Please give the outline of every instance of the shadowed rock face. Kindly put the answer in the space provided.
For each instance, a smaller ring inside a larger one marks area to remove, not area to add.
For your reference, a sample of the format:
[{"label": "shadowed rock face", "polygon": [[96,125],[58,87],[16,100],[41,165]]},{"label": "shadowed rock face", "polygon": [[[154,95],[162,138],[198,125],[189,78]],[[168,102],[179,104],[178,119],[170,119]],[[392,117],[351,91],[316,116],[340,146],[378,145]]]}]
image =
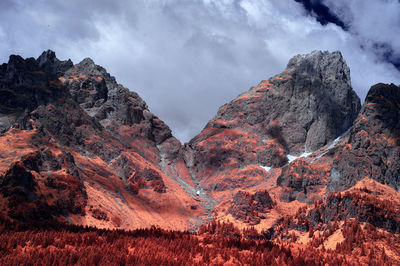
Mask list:
[{"label": "shadowed rock face", "polygon": [[[5,115],[18,113],[29,112],[36,108],[37,106],[49,103],[67,95],[67,90],[57,89],[57,82],[50,82],[50,80],[52,75],[40,67],[37,61],[33,58],[23,59],[21,56],[11,55],[8,64],[3,64],[0,70],[0,114]],[[4,130],[7,125],[0,125]]]},{"label": "shadowed rock face", "polygon": [[74,65],[70,59],[66,61],[62,61],[58,60],[54,51],[48,50],[49,51],[44,51],[40,57],[36,60],[40,68],[49,75],[55,76],[58,77],[62,76],[65,72],[66,71]]},{"label": "shadowed rock face", "polygon": [[138,94],[129,90],[116,82],[114,77],[110,76],[104,68],[95,64],[91,59],[87,58],[78,64],[69,69],[61,79],[68,86],[73,97],[90,116],[97,118],[105,128],[111,131],[117,131],[122,126],[130,126],[136,129],[136,137],[143,137],[156,143],[157,145],[172,137],[171,131],[168,126],[148,110],[146,103],[142,100]]},{"label": "shadowed rock face", "polygon": [[301,128],[297,126],[293,130],[304,128],[307,132],[305,146],[305,151],[315,151],[334,139],[349,128],[357,116],[360,109],[360,101],[358,97],[351,87],[350,80],[350,71],[339,51],[331,53],[317,51],[307,55],[302,55],[292,58],[289,62],[287,67],[289,75],[293,76],[293,92],[297,99],[290,105],[303,106],[308,106],[305,111],[300,111],[297,116],[295,121],[305,121],[299,124],[303,127]]},{"label": "shadowed rock face", "polygon": [[321,190],[326,187],[326,196],[330,191],[339,192],[348,189],[364,178],[370,178],[398,190],[400,185],[400,124],[399,120],[400,110],[400,88],[392,84],[378,84],[371,87],[363,105],[350,131],[336,144],[316,158],[310,158],[307,162],[302,159],[297,160],[283,168],[277,184],[285,188],[282,199],[286,201],[298,200],[308,202],[313,201],[305,192]]},{"label": "shadowed rock face", "polygon": [[383,184],[386,184],[398,190],[400,186],[400,118],[400,88],[393,84],[389,85],[385,84],[377,84],[369,90],[362,108],[350,132],[346,147],[347,149],[338,151],[337,156],[333,163],[332,169],[336,174],[335,178],[331,178],[328,187],[334,191],[340,191],[353,185],[359,180],[365,177],[369,177],[374,179]]},{"label": "shadowed rock face", "polygon": [[358,114],[360,107],[360,100],[350,85],[350,71],[339,52],[332,53],[316,51],[310,54],[294,56],[289,62],[286,70],[280,74],[262,82],[220,108],[216,116],[206,126],[202,132],[191,140],[186,146],[188,167],[195,173],[200,180],[209,178],[210,172],[223,171],[243,167],[250,164],[256,164],[265,166],[280,167],[288,163],[287,155],[298,155],[304,152],[313,152],[330,142],[348,129]]}]

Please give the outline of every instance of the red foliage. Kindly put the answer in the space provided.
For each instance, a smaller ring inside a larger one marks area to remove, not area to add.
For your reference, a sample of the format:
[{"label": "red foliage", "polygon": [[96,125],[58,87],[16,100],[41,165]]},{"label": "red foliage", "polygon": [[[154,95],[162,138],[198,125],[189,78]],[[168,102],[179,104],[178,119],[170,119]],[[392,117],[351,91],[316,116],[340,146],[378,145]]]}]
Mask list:
[{"label": "red foliage", "polygon": [[348,264],[344,257],[326,253],[318,249],[308,248],[299,252],[289,246],[275,243],[264,239],[254,228],[248,228],[242,232],[231,223],[221,223],[213,221],[208,225],[202,226],[198,234],[183,232],[162,230],[158,228],[140,229],[132,231],[114,230],[109,230],[69,225],[52,224],[46,225],[46,229],[19,228],[14,226],[17,230],[5,229],[0,232],[0,265],[60,265],[72,264],[97,265],[220,265],[228,261],[234,264],[257,265],[287,265]]}]

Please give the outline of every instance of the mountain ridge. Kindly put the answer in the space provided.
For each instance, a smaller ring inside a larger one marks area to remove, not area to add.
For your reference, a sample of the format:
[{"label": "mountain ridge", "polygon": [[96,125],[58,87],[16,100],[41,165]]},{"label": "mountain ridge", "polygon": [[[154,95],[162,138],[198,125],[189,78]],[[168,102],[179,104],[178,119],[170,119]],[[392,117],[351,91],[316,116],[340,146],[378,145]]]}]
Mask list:
[{"label": "mountain ridge", "polygon": [[[350,70],[340,52],[314,52],[293,57],[283,72],[261,82],[221,107],[200,133],[184,144],[174,137],[170,128],[151,111],[140,96],[121,85],[102,67],[87,58],[74,65],[71,60],[60,61],[53,51],[47,50],[36,59],[11,55],[8,63],[0,65],[0,233],[14,235],[12,228],[45,228],[46,239],[55,234],[54,229],[72,230],[70,237],[88,236],[92,239],[112,238],[116,233],[133,243],[136,235],[148,235],[140,241],[151,241],[154,248],[160,236],[172,246],[186,239],[193,257],[186,261],[211,261],[204,247],[219,246],[219,250],[213,262],[266,261],[280,265],[290,262],[301,264],[308,262],[329,263],[333,257],[343,264],[396,264],[400,259],[400,124],[400,87],[393,84],[376,84],[370,88],[363,105],[351,86]],[[248,245],[263,245],[272,257],[266,260],[264,252],[250,251]],[[108,231],[103,229],[120,229],[136,231]],[[234,258],[228,256],[228,252],[236,252]],[[133,247],[125,247],[128,255]],[[193,248],[200,251],[194,257]],[[28,244],[17,242],[24,247]]]},{"label": "mountain ridge", "polygon": [[[240,226],[253,225],[259,230],[279,225],[281,219],[296,212],[299,207],[321,200],[326,200],[330,192],[339,193],[352,187],[367,177],[398,190],[398,119],[398,86],[379,84],[372,87],[362,107],[358,97],[351,87],[350,72],[340,52],[327,52],[315,51],[307,55],[299,55],[292,58],[283,72],[259,83],[220,108],[216,115],[197,136],[183,144],[173,136],[169,127],[148,109],[147,104],[135,93],[122,86],[102,67],[87,58],[75,65],[70,60],[60,61],[50,49],[36,59],[11,56],[9,63],[1,66],[0,138],[3,151],[7,149],[10,141],[15,150],[4,154],[0,163],[2,174],[3,199],[9,198],[13,186],[18,188],[15,193],[25,194],[22,201],[32,206],[34,215],[41,215],[39,210],[48,209],[46,217],[78,224],[110,228],[148,227],[154,224],[165,228],[194,230],[213,219],[230,219]],[[29,221],[30,214],[19,209],[16,199],[12,199],[12,204],[3,204],[3,216],[11,211],[23,220]],[[380,137],[380,142],[374,142],[367,132]],[[377,125],[372,132],[364,119]],[[388,107],[390,116],[385,117]]]}]

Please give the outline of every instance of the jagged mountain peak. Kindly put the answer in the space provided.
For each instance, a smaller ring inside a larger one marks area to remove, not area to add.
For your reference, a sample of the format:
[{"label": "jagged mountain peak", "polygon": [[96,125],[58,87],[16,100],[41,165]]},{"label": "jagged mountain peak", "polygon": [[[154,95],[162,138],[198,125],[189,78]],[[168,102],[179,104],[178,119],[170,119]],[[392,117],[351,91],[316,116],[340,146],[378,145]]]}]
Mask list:
[{"label": "jagged mountain peak", "polygon": [[101,66],[96,64],[91,58],[85,58],[80,62],[69,69],[64,74],[65,77],[81,77],[85,78],[86,77],[88,78],[103,79],[109,90],[118,87],[119,84],[116,81],[115,77],[111,76],[104,67]]},{"label": "jagged mountain peak", "polygon": [[8,63],[4,64],[2,68],[3,68],[3,73],[4,77],[7,81],[12,82],[19,85],[23,84],[25,82],[29,82],[30,77],[27,76],[32,76],[32,72],[40,70],[39,66],[34,58],[29,58],[25,59],[18,55],[10,55]]},{"label": "jagged mountain peak", "polygon": [[68,93],[66,88],[62,87],[54,74],[60,70],[65,69],[66,61],[63,62],[54,60],[52,62],[44,60],[43,57],[39,60],[32,58],[25,59],[18,55],[11,55],[8,63],[2,65],[0,73],[1,78],[0,91],[0,114],[12,114],[14,118],[9,118],[5,120],[9,122],[0,122],[0,127],[9,128],[11,120],[15,119],[15,116],[20,116],[24,111],[29,112],[41,105],[48,103],[61,98],[66,98]]},{"label": "jagged mountain peak", "polygon": [[366,97],[358,117],[353,126],[352,132],[355,133],[361,130],[374,134],[379,134],[384,133],[388,136],[389,134],[396,138],[400,138],[400,87],[393,84],[386,84],[380,83],[371,87]]},{"label": "jagged mountain peak", "polygon": [[384,99],[389,102],[398,103],[400,100],[400,86],[396,86],[395,84],[389,84],[379,83],[371,87],[366,97],[365,102],[375,102],[379,100],[379,99],[383,100]]},{"label": "jagged mountain peak", "polygon": [[48,60],[54,62],[57,60],[58,60],[56,56],[56,53],[53,51],[49,49],[47,50],[42,52],[42,54],[38,57],[37,61],[43,61]]},{"label": "jagged mountain peak", "polygon": [[67,70],[73,66],[73,62],[69,59],[65,61],[62,61],[57,58],[55,52],[51,50],[47,50],[42,53],[37,59],[38,66],[46,73],[50,75],[53,75],[58,77],[62,75]]},{"label": "jagged mountain peak", "polygon": [[84,58],[79,64],[78,62],[77,66],[83,65],[81,66],[90,65],[94,65],[92,66],[96,65],[92,58],[88,57],[86,58]]},{"label": "jagged mountain peak", "polygon": [[322,76],[322,79],[333,78],[331,77],[339,78],[343,81],[350,85],[350,70],[345,61],[340,51],[336,51],[332,52],[316,50],[308,54],[297,55],[290,59],[287,65],[287,70],[296,70],[301,73],[301,72],[313,75],[318,75]]},{"label": "jagged mountain peak", "polygon": [[[340,131],[344,132],[352,123],[361,107],[360,101],[357,95],[354,91],[351,86],[350,70],[341,53],[338,51],[330,52],[314,51],[309,54],[294,56],[289,62],[286,71],[298,85],[294,92],[295,94],[305,89],[309,91],[319,102],[319,112],[324,114],[327,105],[334,105],[338,112],[342,112],[344,119],[342,124],[337,125]],[[307,86],[307,83],[311,83],[311,86]]]},{"label": "jagged mountain peak", "polygon": [[79,63],[68,69],[61,78],[64,83],[68,85],[70,92],[74,98],[89,115],[98,119],[105,128],[113,132],[122,130],[121,126],[132,126],[136,129],[131,132],[132,137],[143,137],[155,142],[157,145],[172,137],[171,129],[162,121],[150,111],[146,103],[137,93],[132,91],[117,83],[116,79],[108,73],[104,67],[95,64],[91,58],[86,58]]},{"label": "jagged mountain peak", "polygon": [[105,73],[109,74],[108,73],[105,68],[101,67],[103,66],[98,65],[90,58],[86,58],[74,66],[74,68],[83,74],[92,75],[104,75]]}]

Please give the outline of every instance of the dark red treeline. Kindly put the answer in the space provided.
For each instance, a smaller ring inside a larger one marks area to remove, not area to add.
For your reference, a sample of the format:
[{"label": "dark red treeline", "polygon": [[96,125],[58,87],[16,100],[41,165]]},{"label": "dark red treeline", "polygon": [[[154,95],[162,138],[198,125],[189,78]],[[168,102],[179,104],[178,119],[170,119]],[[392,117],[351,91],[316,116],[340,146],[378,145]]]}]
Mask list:
[{"label": "dark red treeline", "polygon": [[86,227],[53,223],[40,226],[32,224],[23,226],[2,221],[3,225],[0,235],[0,265],[46,265],[55,264],[64,265],[68,264],[89,265],[123,265],[127,264],[144,265],[210,265],[222,265],[227,262],[234,264],[265,265],[318,265],[327,263],[333,265],[350,264],[346,257],[323,251],[310,247],[306,249],[298,249],[289,244],[275,243],[265,239],[254,230],[250,229],[241,231],[230,223],[213,222],[206,226],[201,227],[198,234],[186,232],[170,231],[157,228],[139,229],[131,231],[98,229],[91,227]]}]

